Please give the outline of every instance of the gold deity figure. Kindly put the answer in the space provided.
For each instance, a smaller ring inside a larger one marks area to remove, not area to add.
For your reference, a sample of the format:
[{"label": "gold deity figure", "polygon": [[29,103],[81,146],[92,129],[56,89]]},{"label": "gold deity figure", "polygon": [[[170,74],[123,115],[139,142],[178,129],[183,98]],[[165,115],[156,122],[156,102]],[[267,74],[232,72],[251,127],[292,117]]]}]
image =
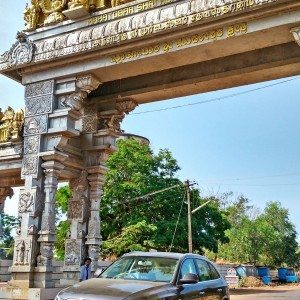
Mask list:
[{"label": "gold deity figure", "polygon": [[78,7],[82,7],[81,6],[87,9],[89,9],[89,1],[87,0],[69,0],[68,4],[68,8],[71,9]]},{"label": "gold deity figure", "polygon": [[25,111],[21,110],[15,113],[13,109],[9,106],[3,114],[1,110],[0,111],[0,143],[3,143],[11,141],[18,141],[21,139],[22,131],[24,120],[24,112]]},{"label": "gold deity figure", "polygon": [[111,0],[111,6],[113,7],[128,3],[134,1],[132,0]]},{"label": "gold deity figure", "polygon": [[31,30],[32,30],[36,29],[39,24],[40,26],[43,21],[42,15],[42,11],[40,6],[38,0],[31,0],[31,6],[26,5],[26,7],[24,11],[24,19],[26,23],[26,29]]},{"label": "gold deity figure", "polygon": [[40,0],[40,5],[45,16],[44,25],[54,24],[63,21],[65,18],[62,12],[63,10],[67,8],[67,1],[69,0]]}]

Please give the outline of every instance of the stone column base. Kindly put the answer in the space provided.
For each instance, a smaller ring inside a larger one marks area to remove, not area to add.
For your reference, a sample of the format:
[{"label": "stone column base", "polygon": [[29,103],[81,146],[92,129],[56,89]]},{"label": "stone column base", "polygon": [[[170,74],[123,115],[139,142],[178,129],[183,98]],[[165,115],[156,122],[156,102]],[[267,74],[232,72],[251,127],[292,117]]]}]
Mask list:
[{"label": "stone column base", "polygon": [[53,300],[57,294],[63,288],[20,288],[7,285],[0,285],[0,300],[29,300],[27,299],[34,300]]}]

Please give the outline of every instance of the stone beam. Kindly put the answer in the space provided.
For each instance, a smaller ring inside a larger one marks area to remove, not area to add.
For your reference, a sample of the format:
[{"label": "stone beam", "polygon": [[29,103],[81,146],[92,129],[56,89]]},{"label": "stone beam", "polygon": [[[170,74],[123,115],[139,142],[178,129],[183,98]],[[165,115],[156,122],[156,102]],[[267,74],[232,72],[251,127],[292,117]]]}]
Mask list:
[{"label": "stone beam", "polygon": [[139,103],[143,103],[200,93],[231,87],[260,82],[300,74],[300,55],[299,46],[294,42],[283,44],[238,54],[180,67],[123,79],[104,83],[101,88],[96,90],[90,94],[89,98],[94,98],[92,102],[96,102],[119,96],[126,97],[132,97]]}]

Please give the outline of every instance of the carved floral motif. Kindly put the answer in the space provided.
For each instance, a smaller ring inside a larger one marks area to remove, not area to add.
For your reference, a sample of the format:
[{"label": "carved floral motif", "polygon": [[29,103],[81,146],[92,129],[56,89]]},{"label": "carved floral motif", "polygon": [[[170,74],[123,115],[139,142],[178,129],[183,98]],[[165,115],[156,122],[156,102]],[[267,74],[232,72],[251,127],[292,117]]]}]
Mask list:
[{"label": "carved floral motif", "polygon": [[37,154],[39,149],[39,136],[29,136],[24,138],[24,153],[25,155],[32,154]]},{"label": "carved floral motif", "polygon": [[49,81],[45,81],[31,84],[27,85],[25,89],[25,98],[29,98],[42,95],[48,94],[52,94],[54,89],[54,81],[50,80]]},{"label": "carved floral motif", "polygon": [[25,112],[26,116],[30,116],[40,114],[48,113],[52,112],[53,95],[49,94],[50,95],[45,95],[33,98],[26,98],[25,101]]},{"label": "carved floral motif", "polygon": [[35,176],[37,175],[38,167],[38,162],[39,158],[36,156],[24,156],[23,159],[22,171],[22,175],[31,175]]}]

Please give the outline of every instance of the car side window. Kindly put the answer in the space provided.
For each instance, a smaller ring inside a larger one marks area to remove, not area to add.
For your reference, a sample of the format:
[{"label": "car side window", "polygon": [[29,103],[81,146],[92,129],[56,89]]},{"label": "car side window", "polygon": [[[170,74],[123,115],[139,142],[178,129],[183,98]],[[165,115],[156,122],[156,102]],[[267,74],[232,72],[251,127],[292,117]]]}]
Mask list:
[{"label": "car side window", "polygon": [[211,279],[210,274],[211,271],[210,270],[208,263],[206,261],[199,259],[195,259],[198,270],[198,273],[199,281],[206,281]]},{"label": "car side window", "polygon": [[210,263],[208,263],[210,270],[210,278],[212,279],[216,279],[220,278],[220,274],[219,273],[214,266]]},{"label": "car side window", "polygon": [[197,274],[197,273],[193,259],[189,259],[191,258],[184,260],[181,266],[179,279],[181,279],[188,273],[190,273]]}]

